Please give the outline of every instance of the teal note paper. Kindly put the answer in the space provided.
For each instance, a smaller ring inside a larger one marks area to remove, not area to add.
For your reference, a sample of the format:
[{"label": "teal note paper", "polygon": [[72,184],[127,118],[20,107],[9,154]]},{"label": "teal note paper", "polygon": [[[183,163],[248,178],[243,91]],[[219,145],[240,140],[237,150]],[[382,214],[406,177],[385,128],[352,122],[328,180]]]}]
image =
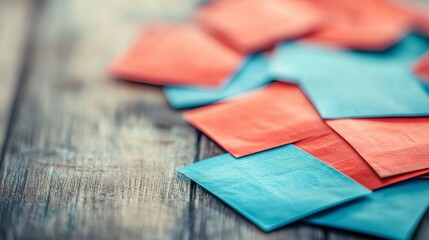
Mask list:
[{"label": "teal note paper", "polygon": [[263,86],[267,84],[272,80],[268,74],[268,66],[269,58],[264,54],[260,53],[249,56],[240,68],[230,79],[223,88],[218,89],[214,89],[191,87],[186,87],[172,86],[164,88],[164,91],[167,99],[171,106],[178,109],[196,107],[219,101]]},{"label": "teal note paper", "polygon": [[312,223],[322,225],[355,231],[389,239],[410,239],[417,225],[429,206],[429,179],[414,179],[378,190],[367,196],[337,207],[312,216],[306,220]]},{"label": "teal note paper", "polygon": [[270,231],[317,212],[366,195],[371,192],[351,179],[303,151],[292,145],[286,145],[281,147],[250,155],[237,159],[229,154],[225,154],[187,166],[180,168],[179,171],[215,195],[265,231]]},{"label": "teal note paper", "polygon": [[410,69],[411,64],[429,49],[429,40],[416,35],[410,35],[387,51],[379,52],[361,52],[341,50],[303,43],[295,42],[285,43],[278,46],[274,55],[270,68],[271,74],[279,79],[291,79],[302,87],[324,119],[405,116],[429,116],[429,95],[420,82]]}]

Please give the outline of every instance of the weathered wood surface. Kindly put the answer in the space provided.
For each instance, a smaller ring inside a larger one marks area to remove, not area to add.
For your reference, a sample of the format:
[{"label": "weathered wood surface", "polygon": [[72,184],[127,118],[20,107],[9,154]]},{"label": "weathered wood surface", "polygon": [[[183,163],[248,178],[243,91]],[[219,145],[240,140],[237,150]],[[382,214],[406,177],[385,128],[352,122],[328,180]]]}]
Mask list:
[{"label": "weathered wood surface", "polygon": [[[125,48],[140,25],[158,19],[184,19],[189,11],[197,4],[196,0],[119,0],[0,0],[0,33],[5,32],[4,21],[8,21],[7,37],[0,35],[1,79],[0,122],[2,131],[7,133],[0,171],[0,239],[266,239],[368,239],[368,236],[299,223],[265,234],[211,194],[177,173],[176,168],[223,152],[218,146],[183,121],[179,112],[170,109],[158,87],[116,81],[106,75],[105,69],[111,59]],[[416,239],[428,239],[429,218],[427,214],[417,233]]]}]

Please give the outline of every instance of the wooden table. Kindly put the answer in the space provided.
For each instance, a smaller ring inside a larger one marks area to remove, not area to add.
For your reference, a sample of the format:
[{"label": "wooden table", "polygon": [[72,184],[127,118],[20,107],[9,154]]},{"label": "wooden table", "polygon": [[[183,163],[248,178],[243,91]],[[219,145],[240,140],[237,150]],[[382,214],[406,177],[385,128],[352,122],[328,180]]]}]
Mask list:
[{"label": "wooden table", "polygon": [[[218,146],[182,120],[179,113],[169,107],[159,87],[122,82],[109,77],[105,70],[110,61],[125,48],[141,25],[159,19],[184,19],[191,9],[197,5],[198,0],[167,0],[0,0],[0,141],[1,145],[0,194],[0,239],[172,239],[368,239],[368,236],[316,226],[297,223],[268,234],[264,233],[214,196],[176,172],[177,168],[223,152]],[[429,216],[427,213],[416,234],[415,239],[429,239]]]}]

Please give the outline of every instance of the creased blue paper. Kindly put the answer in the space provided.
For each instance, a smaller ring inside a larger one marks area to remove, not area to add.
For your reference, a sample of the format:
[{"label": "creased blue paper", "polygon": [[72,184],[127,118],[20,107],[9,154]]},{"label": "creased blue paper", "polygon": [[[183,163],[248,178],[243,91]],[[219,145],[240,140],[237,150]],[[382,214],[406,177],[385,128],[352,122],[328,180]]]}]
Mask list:
[{"label": "creased blue paper", "polygon": [[268,56],[261,53],[259,54],[255,54],[248,57],[245,62],[226,84],[223,88],[218,89],[214,89],[190,87],[182,87],[174,86],[163,88],[168,101],[171,106],[178,109],[196,107],[212,103],[264,86],[272,80],[268,74]]},{"label": "creased blue paper", "polygon": [[416,35],[410,35],[387,51],[379,52],[362,52],[341,50],[303,43],[294,42],[281,44],[276,50],[270,68],[271,74],[279,79],[291,79],[298,83],[311,100],[324,119],[349,118],[409,116],[429,116],[429,95],[416,77],[410,70],[410,65],[429,49],[429,40]]},{"label": "creased blue paper", "polygon": [[281,147],[236,159],[231,154],[225,154],[187,166],[180,168],[179,171],[221,199],[265,231],[270,231],[277,228],[310,215],[314,213],[354,199],[369,194],[370,191],[344,175],[315,158],[292,145],[286,145]]},{"label": "creased blue paper", "polygon": [[429,179],[413,179],[376,191],[369,195],[346,204],[333,208],[312,216],[306,220],[312,223],[322,225],[350,230],[390,239],[410,239],[420,220],[426,211],[429,205]]}]

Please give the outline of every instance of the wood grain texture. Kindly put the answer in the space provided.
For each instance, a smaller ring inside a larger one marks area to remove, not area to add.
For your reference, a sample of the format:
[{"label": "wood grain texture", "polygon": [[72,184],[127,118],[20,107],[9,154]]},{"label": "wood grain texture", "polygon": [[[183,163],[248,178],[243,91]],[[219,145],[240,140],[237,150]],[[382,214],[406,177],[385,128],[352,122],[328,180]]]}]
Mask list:
[{"label": "wood grain texture", "polygon": [[[182,120],[179,113],[169,108],[159,87],[129,83],[112,79],[104,73],[109,62],[127,46],[140,26],[158,19],[183,20],[192,8],[203,1],[190,0],[148,0],[0,0],[0,31],[4,31],[3,19],[13,23],[6,38],[0,34],[0,47],[6,46],[8,57],[0,53],[1,76],[9,76],[1,79],[0,128],[6,126],[9,118],[8,137],[0,171],[0,239],[367,239],[371,237],[300,223],[293,224],[268,234],[264,233],[217,198],[176,172],[176,168],[223,153],[222,149]],[[425,215],[415,239],[428,239],[429,216]],[[2,116],[6,112],[12,112],[11,118]],[[18,90],[13,90],[16,82]]]},{"label": "wood grain texture", "polygon": [[196,139],[195,130],[185,123],[176,112],[169,109],[159,88],[150,86],[142,86],[116,81],[105,75],[106,64],[131,40],[140,23],[167,16],[181,19],[194,2],[183,2],[182,7],[172,8],[174,1],[119,1],[53,0],[34,2],[38,11],[32,45],[33,53],[24,57],[29,58],[27,77],[20,87],[19,104],[6,149],[1,171],[0,198],[1,239],[87,239],[91,238],[104,239],[167,239],[186,238],[189,230],[183,222],[188,218],[190,183],[177,175],[175,168],[192,162],[196,153]]}]

